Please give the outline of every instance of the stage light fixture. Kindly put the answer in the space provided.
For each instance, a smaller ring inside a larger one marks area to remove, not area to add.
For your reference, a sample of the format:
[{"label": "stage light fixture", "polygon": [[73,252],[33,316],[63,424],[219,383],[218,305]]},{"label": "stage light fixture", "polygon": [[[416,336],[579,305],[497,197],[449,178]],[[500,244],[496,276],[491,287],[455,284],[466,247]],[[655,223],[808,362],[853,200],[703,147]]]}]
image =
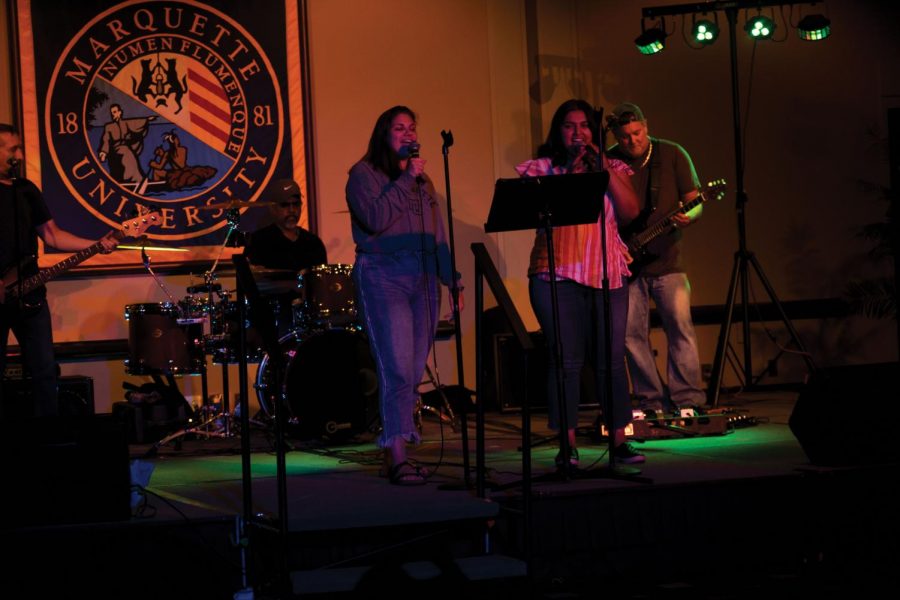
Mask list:
[{"label": "stage light fixture", "polygon": [[642,33],[635,39],[635,43],[639,51],[643,54],[647,55],[659,53],[665,48],[665,40],[667,36],[665,32],[665,25],[664,21],[660,20],[660,26],[649,29],[645,29],[643,19],[642,22]]},{"label": "stage light fixture", "polygon": [[822,40],[830,35],[830,20],[822,14],[812,14],[804,17],[799,23],[797,29],[800,38],[807,41],[817,41]]},{"label": "stage light fixture", "polygon": [[692,31],[693,39],[701,45],[710,45],[716,41],[719,33],[719,28],[717,24],[707,19],[702,19],[694,23]]},{"label": "stage light fixture", "polygon": [[758,15],[749,19],[745,25],[744,29],[751,38],[755,40],[769,39],[773,35],[776,25],[771,19],[763,15]]}]

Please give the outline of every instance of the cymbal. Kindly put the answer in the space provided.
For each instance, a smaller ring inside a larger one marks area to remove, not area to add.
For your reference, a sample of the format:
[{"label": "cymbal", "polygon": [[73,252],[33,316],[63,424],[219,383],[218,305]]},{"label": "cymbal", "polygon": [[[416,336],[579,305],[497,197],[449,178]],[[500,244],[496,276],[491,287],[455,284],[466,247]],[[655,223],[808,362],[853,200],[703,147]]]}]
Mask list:
[{"label": "cymbal", "polygon": [[221,209],[225,210],[241,208],[247,208],[269,206],[276,204],[270,201],[255,201],[257,202],[234,200],[234,201],[222,203],[218,203],[197,207],[200,210],[217,210]]}]

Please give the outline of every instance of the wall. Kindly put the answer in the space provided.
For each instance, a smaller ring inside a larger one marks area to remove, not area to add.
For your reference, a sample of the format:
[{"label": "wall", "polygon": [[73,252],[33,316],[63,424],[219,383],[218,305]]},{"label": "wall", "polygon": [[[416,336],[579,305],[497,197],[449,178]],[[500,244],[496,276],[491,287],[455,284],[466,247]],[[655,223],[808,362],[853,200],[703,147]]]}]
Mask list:
[{"label": "wall", "polygon": [[[578,95],[608,110],[626,99],[642,105],[654,135],[680,141],[692,155],[702,179],[734,178],[733,125],[727,34],[711,47],[695,52],[680,37],[680,22],[667,24],[673,33],[663,54],[641,57],[632,44],[640,29],[641,3],[625,0],[453,0],[396,0],[374,3],[361,0],[310,0],[309,5],[315,172],[319,193],[319,230],[327,245],[330,262],[354,262],[344,192],[347,170],[363,153],[375,119],[387,107],[403,102],[418,112],[423,158],[441,196],[445,189],[440,130],[452,130],[455,140],[449,158],[457,256],[469,297],[463,320],[466,384],[474,386],[474,344],[471,242],[485,242],[530,329],[537,328],[528,303],[525,273],[533,233],[483,234],[495,179],[514,176],[514,165],[532,155],[560,101]],[[856,236],[859,226],[882,219],[887,206],[859,182],[887,183],[885,110],[898,99],[898,10],[878,3],[833,0],[827,4],[834,34],[822,44],[803,43],[790,30],[784,43],[762,42],[754,49],[740,28],[737,33],[742,105],[746,135],[747,242],[782,300],[828,297],[839,294],[848,277],[876,270],[863,256],[868,244]],[[122,311],[126,303],[162,300],[148,277],[52,282],[57,341],[127,337]],[[737,244],[735,201],[733,195],[708,208],[702,221],[690,229],[685,242],[696,305],[723,304]],[[822,365],[897,359],[894,323],[855,318],[796,322],[810,351]],[[124,376],[118,363],[66,364],[65,371],[92,373],[113,400]],[[754,363],[759,368],[779,351],[760,326],[753,326]],[[438,343],[438,367],[445,383],[457,380],[452,341]],[[702,363],[711,363],[719,327],[699,327]],[[780,359],[781,379],[797,381],[803,376],[802,360],[789,356]],[[783,345],[788,339],[780,323],[768,324],[773,336]],[[169,278],[176,295],[182,296],[187,278]],[[9,120],[9,98],[0,98],[0,120]],[[754,299],[767,300],[761,285],[753,282]],[[211,375],[211,392],[220,390],[216,375]],[[6,46],[0,49],[0,70],[6,59]],[[194,390],[197,377],[185,382]]]}]

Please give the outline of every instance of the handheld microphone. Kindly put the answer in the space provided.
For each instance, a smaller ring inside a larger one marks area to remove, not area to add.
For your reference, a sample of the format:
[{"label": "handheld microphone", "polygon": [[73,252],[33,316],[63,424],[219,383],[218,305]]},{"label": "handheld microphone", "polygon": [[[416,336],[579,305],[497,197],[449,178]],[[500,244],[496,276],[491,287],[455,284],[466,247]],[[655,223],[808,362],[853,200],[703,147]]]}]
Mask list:
[{"label": "handheld microphone", "polygon": [[20,160],[14,157],[10,157],[7,162],[9,166],[13,168],[17,168],[20,164]]},{"label": "handheld microphone", "polygon": [[[410,142],[406,147],[406,152],[407,158],[419,158],[420,144],[416,142]],[[421,175],[416,176],[416,180],[419,184],[423,183],[424,179]]]}]

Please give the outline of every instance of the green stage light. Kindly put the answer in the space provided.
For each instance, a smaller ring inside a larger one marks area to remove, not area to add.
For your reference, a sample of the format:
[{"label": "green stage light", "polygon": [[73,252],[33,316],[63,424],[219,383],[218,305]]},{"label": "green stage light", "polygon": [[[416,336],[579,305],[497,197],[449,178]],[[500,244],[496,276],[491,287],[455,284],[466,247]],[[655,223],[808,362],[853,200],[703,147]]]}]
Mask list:
[{"label": "green stage light", "polygon": [[719,30],[718,26],[714,22],[704,19],[696,22],[693,27],[692,34],[695,41],[703,45],[709,45],[715,42],[718,36]]},{"label": "green stage light", "polygon": [[797,30],[801,39],[808,41],[815,41],[822,40],[830,35],[830,20],[823,15],[819,14],[806,15],[799,23]]},{"label": "green stage light", "polygon": [[666,34],[661,28],[653,28],[645,31],[635,39],[635,43],[639,51],[643,54],[648,55],[660,52],[664,49]]},{"label": "green stage light", "polygon": [[768,39],[772,36],[776,27],[775,23],[770,19],[762,15],[758,15],[748,20],[744,28],[748,35],[755,40]]}]

